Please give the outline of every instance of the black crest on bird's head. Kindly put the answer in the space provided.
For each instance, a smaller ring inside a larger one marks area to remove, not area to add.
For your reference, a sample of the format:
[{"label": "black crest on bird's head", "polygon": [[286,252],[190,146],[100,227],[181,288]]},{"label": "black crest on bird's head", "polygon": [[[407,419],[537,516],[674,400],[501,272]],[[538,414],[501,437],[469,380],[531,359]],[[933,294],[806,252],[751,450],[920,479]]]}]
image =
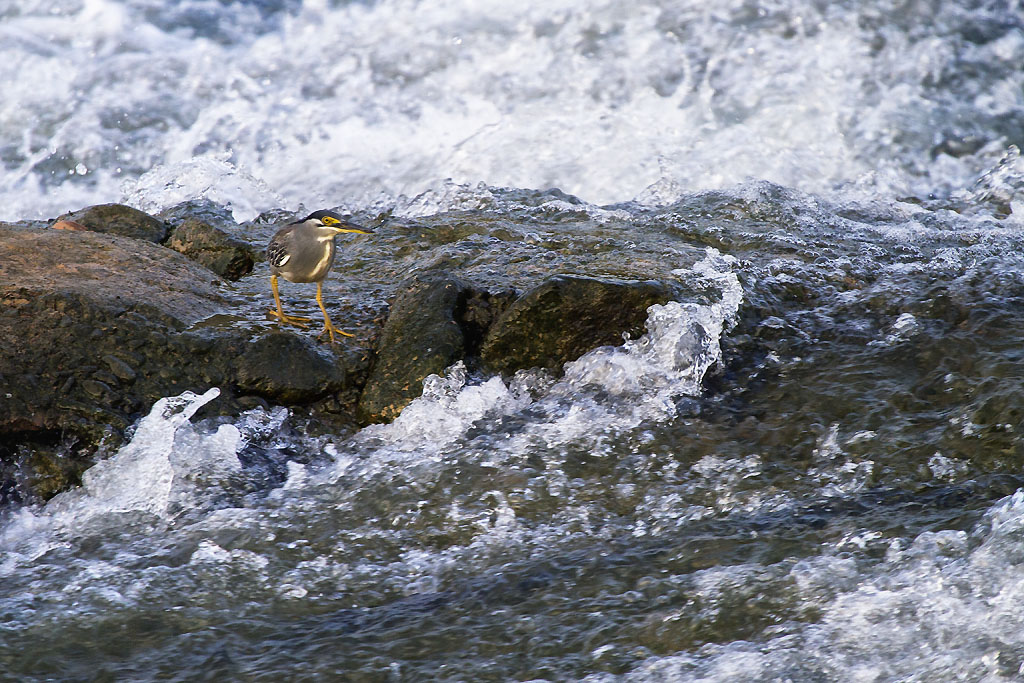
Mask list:
[{"label": "black crest on bird's head", "polygon": [[373,231],[358,225],[348,219],[333,211],[327,210],[319,210],[312,213],[308,216],[295,223],[300,224],[312,220],[318,221],[323,225],[333,228],[341,232],[354,232],[366,234],[372,233]]},{"label": "black crest on bird's head", "polygon": [[299,221],[297,222],[305,222],[311,220],[318,220],[327,225],[338,223],[344,223],[349,222],[344,218],[335,212],[328,210],[319,210],[312,213]]}]

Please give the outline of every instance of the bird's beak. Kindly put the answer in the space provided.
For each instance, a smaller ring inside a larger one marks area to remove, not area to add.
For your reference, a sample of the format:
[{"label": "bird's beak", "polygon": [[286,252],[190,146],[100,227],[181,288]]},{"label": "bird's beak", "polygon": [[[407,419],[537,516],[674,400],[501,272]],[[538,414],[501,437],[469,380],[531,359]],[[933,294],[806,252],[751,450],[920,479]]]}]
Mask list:
[{"label": "bird's beak", "polygon": [[371,229],[365,228],[352,223],[339,223],[341,224],[328,226],[329,227],[338,233],[347,233],[370,234],[373,232]]}]

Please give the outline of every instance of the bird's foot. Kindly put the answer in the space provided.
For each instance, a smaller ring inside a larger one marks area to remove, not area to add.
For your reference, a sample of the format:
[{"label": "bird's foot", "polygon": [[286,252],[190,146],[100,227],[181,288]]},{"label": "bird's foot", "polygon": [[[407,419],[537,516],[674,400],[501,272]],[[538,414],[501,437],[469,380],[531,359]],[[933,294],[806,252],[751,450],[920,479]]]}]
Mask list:
[{"label": "bird's foot", "polygon": [[339,329],[331,324],[329,323],[325,324],[324,328],[318,336],[322,338],[325,333],[330,336],[330,342],[335,343],[334,333],[347,337],[354,337],[355,335]]},{"label": "bird's foot", "polygon": [[305,329],[311,321],[309,317],[292,316],[281,313],[273,309],[269,309],[268,314],[273,317],[276,318],[285,324],[291,325]]}]

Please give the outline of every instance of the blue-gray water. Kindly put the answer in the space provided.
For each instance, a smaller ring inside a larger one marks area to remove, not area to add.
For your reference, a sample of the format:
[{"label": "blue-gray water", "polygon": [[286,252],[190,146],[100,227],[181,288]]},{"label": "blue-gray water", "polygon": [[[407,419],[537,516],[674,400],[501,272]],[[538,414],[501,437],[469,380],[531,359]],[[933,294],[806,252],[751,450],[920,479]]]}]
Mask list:
[{"label": "blue-gray water", "polygon": [[[999,681],[1024,677],[1024,477],[1021,438],[1024,302],[1024,17],[1020,3],[481,2],[30,2],[0,4],[0,219],[49,217],[88,204],[119,200],[153,211],[201,197],[230,205],[240,221],[268,208],[338,206],[460,228],[422,241],[486,280],[507,253],[541,271],[625,274],[646,269],[676,278],[701,295],[651,309],[646,336],[587,354],[557,379],[532,371],[504,381],[451,368],[393,423],[350,436],[306,435],[285,409],[256,410],[228,424],[190,423],[189,415],[216,394],[209,386],[159,403],[116,456],[89,471],[82,488],[0,518],[0,677],[16,680],[280,680]],[[582,199],[529,191],[556,186]],[[381,251],[403,246],[390,234]]]}]

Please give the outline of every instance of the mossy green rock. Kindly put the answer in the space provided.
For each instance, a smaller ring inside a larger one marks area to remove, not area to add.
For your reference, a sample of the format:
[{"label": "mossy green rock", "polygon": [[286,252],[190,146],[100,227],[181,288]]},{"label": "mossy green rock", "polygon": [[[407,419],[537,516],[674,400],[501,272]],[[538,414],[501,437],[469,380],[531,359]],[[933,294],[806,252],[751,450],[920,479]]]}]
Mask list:
[{"label": "mossy green rock", "polygon": [[516,300],[491,326],[481,347],[481,359],[486,367],[504,373],[537,366],[559,371],[563,364],[576,359],[591,349],[601,346],[623,344],[623,335],[637,336],[643,332],[648,308],[655,304],[663,304],[676,297],[674,290],[666,284],[654,281],[611,280],[569,275],[557,275],[545,281]]}]

